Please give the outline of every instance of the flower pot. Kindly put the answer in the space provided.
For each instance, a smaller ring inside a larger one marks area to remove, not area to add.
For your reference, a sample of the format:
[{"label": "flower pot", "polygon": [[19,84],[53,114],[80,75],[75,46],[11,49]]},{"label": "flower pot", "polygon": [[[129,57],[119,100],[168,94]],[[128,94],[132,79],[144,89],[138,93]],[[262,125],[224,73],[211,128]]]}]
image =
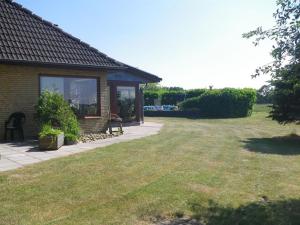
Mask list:
[{"label": "flower pot", "polygon": [[73,141],[75,140],[69,140],[65,139],[64,144],[67,145],[75,145],[79,142],[77,140]]},{"label": "flower pot", "polygon": [[42,137],[39,138],[39,149],[42,150],[58,150],[62,145],[63,147],[64,141],[64,134],[60,134],[58,135],[50,135]]}]

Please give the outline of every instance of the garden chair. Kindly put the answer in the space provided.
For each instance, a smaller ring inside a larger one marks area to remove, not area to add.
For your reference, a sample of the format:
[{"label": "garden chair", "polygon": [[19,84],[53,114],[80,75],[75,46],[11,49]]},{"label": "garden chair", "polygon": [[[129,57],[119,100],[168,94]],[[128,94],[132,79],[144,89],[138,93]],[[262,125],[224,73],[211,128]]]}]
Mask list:
[{"label": "garden chair", "polygon": [[5,126],[4,139],[6,142],[8,138],[7,136],[9,131],[10,133],[11,141],[14,141],[14,132],[16,131],[21,141],[24,141],[24,137],[23,124],[25,123],[26,117],[24,113],[20,112],[15,112],[9,116],[8,120],[5,121]]}]

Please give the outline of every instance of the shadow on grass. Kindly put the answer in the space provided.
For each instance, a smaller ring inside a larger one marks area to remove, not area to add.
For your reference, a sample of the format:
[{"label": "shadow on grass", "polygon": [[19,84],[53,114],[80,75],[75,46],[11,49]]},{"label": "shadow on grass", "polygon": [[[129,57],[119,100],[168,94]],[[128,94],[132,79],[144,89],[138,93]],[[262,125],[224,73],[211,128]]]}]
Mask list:
[{"label": "shadow on grass", "polygon": [[209,203],[209,207],[204,208],[199,204],[195,203],[191,203],[190,205],[196,219],[203,222],[203,224],[210,225],[300,225],[300,200],[289,199],[291,200],[271,201],[265,201],[255,202],[235,208],[231,207],[224,207],[212,202]]},{"label": "shadow on grass", "polygon": [[300,154],[300,136],[294,135],[288,135],[290,136],[286,136],[267,138],[251,138],[244,141],[242,142],[245,144],[245,148],[250,151],[253,152],[258,152],[268,154],[290,155],[296,155]]},{"label": "shadow on grass", "polygon": [[293,199],[273,201],[268,201],[267,197],[263,197],[261,201],[249,203],[236,208],[229,206],[222,206],[211,200],[207,205],[203,206],[203,204],[198,202],[188,202],[192,213],[191,217],[186,217],[183,215],[170,219],[158,220],[153,224],[160,225],[230,225],[300,225],[300,199]]}]

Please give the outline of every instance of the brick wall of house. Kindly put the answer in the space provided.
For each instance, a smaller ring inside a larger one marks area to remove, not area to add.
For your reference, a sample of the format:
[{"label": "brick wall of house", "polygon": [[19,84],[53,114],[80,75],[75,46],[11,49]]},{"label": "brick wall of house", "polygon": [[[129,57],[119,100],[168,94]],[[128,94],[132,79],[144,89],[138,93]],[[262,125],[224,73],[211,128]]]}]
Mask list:
[{"label": "brick wall of house", "polygon": [[102,71],[81,70],[77,70],[43,67],[7,65],[0,64],[0,140],[3,140],[4,130],[4,123],[11,113],[19,111],[26,113],[26,122],[24,128],[25,137],[32,137],[37,135],[38,131],[38,126],[34,118],[35,111],[34,108],[38,100],[39,94],[39,75],[42,74],[46,75],[81,76],[94,76],[100,78],[100,86],[101,116],[82,120],[80,121],[82,132],[94,132],[105,129],[107,122],[109,106],[109,90],[107,86],[106,76],[106,72]]}]

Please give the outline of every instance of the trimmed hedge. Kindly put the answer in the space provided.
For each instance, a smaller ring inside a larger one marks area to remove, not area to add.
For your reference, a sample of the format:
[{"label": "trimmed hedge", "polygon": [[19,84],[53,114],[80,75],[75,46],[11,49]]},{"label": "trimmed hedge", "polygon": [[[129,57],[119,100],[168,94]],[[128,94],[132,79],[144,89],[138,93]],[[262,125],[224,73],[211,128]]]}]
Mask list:
[{"label": "trimmed hedge", "polygon": [[206,89],[194,89],[185,91],[185,90],[178,88],[168,88],[170,89],[154,90],[145,90],[144,95],[144,104],[148,106],[149,105],[154,105],[156,99],[161,99],[161,103],[164,105],[177,105],[181,102],[187,99],[200,96],[208,90]]},{"label": "trimmed hedge", "polygon": [[194,97],[198,97],[205,93],[208,89],[190,89],[192,90],[187,90],[186,93],[186,99],[192,98]]},{"label": "trimmed hedge", "polygon": [[154,105],[154,101],[159,98],[159,94],[157,92],[153,91],[145,91],[144,94],[144,104],[148,106],[149,105]]},{"label": "trimmed hedge", "polygon": [[200,112],[198,111],[145,111],[144,114],[144,116],[149,117],[175,117],[192,118],[199,118],[200,116]]},{"label": "trimmed hedge", "polygon": [[172,91],[168,92],[162,93],[162,97],[161,101],[162,105],[176,105],[180,102],[184,101],[185,99],[185,95],[186,95],[184,91]]},{"label": "trimmed hedge", "polygon": [[180,109],[184,111],[196,110],[199,111],[201,117],[224,118],[228,118],[243,117],[250,116],[252,112],[253,106],[256,100],[256,91],[253,89],[244,89],[224,88],[226,89],[214,90],[208,90],[200,96],[189,99],[179,104]]}]

